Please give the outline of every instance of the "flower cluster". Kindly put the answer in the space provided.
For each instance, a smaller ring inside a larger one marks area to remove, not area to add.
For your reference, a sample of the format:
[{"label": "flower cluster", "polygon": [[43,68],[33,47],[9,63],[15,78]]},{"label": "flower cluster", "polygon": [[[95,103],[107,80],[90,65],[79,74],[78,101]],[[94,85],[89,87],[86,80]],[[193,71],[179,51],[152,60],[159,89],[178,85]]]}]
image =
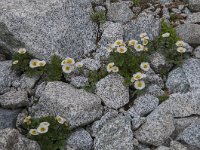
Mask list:
[{"label": "flower cluster", "polygon": [[61,62],[63,72],[67,74],[69,74],[73,71],[74,71],[75,68],[82,68],[83,67],[83,63],[81,62],[76,62],[75,64],[75,60],[72,58],[68,57]]},{"label": "flower cluster", "polygon": [[[38,129],[31,129],[29,130],[29,134],[33,135],[37,135],[47,133],[49,128],[50,124],[49,122],[41,122],[37,128]],[[56,119],[58,123],[63,124],[66,122],[66,121],[67,120],[62,117],[58,115],[55,117],[55,121]],[[29,116],[24,119],[24,123],[28,123],[26,124],[29,125],[31,124],[31,117]]]},{"label": "flower cluster", "polygon": [[176,44],[177,48],[178,46],[177,50],[180,54],[181,52],[181,54],[186,52],[186,48],[185,48],[187,44],[183,41],[177,41]]},{"label": "flower cluster", "polygon": [[110,72],[114,72],[115,73],[119,71],[119,68],[116,66],[115,65],[113,61],[111,64],[110,62],[107,66],[107,71]]},{"label": "flower cluster", "polygon": [[141,79],[146,78],[146,73],[145,75],[144,71],[148,71],[150,68],[150,67],[149,63],[145,62],[142,62],[140,66],[140,67],[142,71],[143,72],[138,72],[132,75],[134,76],[131,78],[131,82],[135,84],[134,85],[135,89],[140,90],[141,90],[145,88],[145,82]]}]

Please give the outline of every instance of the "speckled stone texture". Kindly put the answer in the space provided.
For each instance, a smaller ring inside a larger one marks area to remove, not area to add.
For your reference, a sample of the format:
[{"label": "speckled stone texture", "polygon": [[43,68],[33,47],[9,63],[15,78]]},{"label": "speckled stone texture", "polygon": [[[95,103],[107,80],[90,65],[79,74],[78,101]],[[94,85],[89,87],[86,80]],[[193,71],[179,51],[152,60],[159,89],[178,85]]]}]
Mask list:
[{"label": "speckled stone texture", "polygon": [[189,23],[199,23],[200,21],[200,12],[195,13],[189,14],[186,21]]},{"label": "speckled stone texture", "polygon": [[200,102],[200,92],[196,91],[198,92],[189,92],[184,94],[182,93],[171,94],[168,100],[165,101],[156,108],[150,115],[153,114],[160,114],[160,115],[170,112],[168,113],[172,113],[173,117],[185,117],[190,116],[195,114],[200,115],[200,106],[199,108]]},{"label": "speckled stone texture", "polygon": [[8,92],[2,95],[0,95],[0,105],[4,108],[16,109],[17,108],[28,106],[28,95],[26,91],[11,91],[9,92]]},{"label": "speckled stone texture", "polygon": [[96,85],[96,92],[97,94],[102,100],[105,104],[107,106],[111,108],[117,109],[123,106],[129,102],[129,88],[124,86],[123,84],[124,78],[119,75],[115,74],[111,74],[100,80]]},{"label": "speckled stone texture", "polygon": [[16,129],[6,128],[7,129],[0,130],[0,149],[3,150],[40,150],[40,147],[37,142],[30,140],[19,134],[19,133]]},{"label": "speckled stone texture", "polygon": [[200,61],[199,59],[195,59],[191,58],[192,59],[189,59],[184,62],[182,67],[188,81],[191,89],[193,90],[194,89],[199,89],[200,87]]},{"label": "speckled stone texture", "polygon": [[98,70],[101,66],[100,61],[98,60],[93,59],[89,58],[85,58],[87,59],[83,59],[81,62],[85,65],[83,66],[89,70],[93,71]]},{"label": "speckled stone texture", "polygon": [[90,135],[87,131],[83,129],[80,129],[72,133],[68,139],[67,140],[67,145],[69,145],[69,146],[74,148],[76,150],[91,150],[93,146],[93,140]]},{"label": "speckled stone texture", "polygon": [[180,140],[182,140],[186,143],[190,145],[195,146],[199,148],[200,148],[200,122],[195,122],[197,123],[192,124],[188,127],[180,134],[179,139]]},{"label": "speckled stone texture", "polygon": [[14,0],[8,0],[4,1],[0,1],[0,22],[5,23],[9,30],[13,33],[15,37],[26,44],[28,51],[35,54],[35,56],[40,57],[48,58],[53,53],[57,53],[62,56],[80,57],[84,53],[95,49],[95,31],[96,25],[92,23],[90,19],[90,15],[92,11],[92,6],[90,0],[46,0],[38,1],[22,0],[18,1]]},{"label": "speckled stone texture", "polygon": [[135,116],[140,115],[138,116],[143,116],[149,113],[155,109],[159,104],[159,99],[151,95],[147,94],[145,95],[144,95],[140,97],[139,97],[136,99],[134,101],[133,107],[131,107],[128,111],[128,112],[131,116]]},{"label": "speckled stone texture", "polygon": [[198,48],[197,46],[193,52],[194,56],[199,59],[200,59],[200,46],[198,46]]},{"label": "speckled stone texture", "polygon": [[78,88],[83,87],[88,83],[88,78],[87,78],[83,76],[75,76],[77,77],[72,77],[71,80],[71,84],[76,87]]},{"label": "speckled stone texture", "polygon": [[200,11],[200,1],[198,0],[184,0],[189,3],[189,8],[193,11]]},{"label": "speckled stone texture", "polygon": [[119,117],[112,119],[107,123],[103,126],[103,127],[98,133],[94,141],[94,149],[97,150],[132,150],[134,149],[133,144],[133,134],[131,128],[131,124],[130,119],[123,116],[119,116]]},{"label": "speckled stone texture", "polygon": [[176,28],[178,36],[179,36],[183,39],[182,40],[190,44],[200,44],[199,37],[200,39],[200,25],[196,24],[191,24],[187,23],[189,24],[182,24],[180,25]]},{"label": "speckled stone texture", "polygon": [[160,146],[165,140],[169,138],[169,137],[173,132],[175,129],[173,122],[173,116],[170,114],[159,115],[155,114],[147,117],[147,121],[135,132],[135,135],[138,140],[143,143],[152,144],[150,145]]},{"label": "speckled stone texture", "polygon": [[8,91],[9,91],[11,85],[13,80],[14,80],[14,75],[11,70],[12,62],[10,61],[0,61],[0,94],[2,94]]},{"label": "speckled stone texture", "polygon": [[130,21],[134,14],[133,13],[130,8],[130,5],[131,7],[132,3],[128,2],[121,1],[123,2],[119,2],[111,3],[109,8],[108,6],[108,14],[107,12],[108,19],[109,21],[120,22],[125,22]]},{"label": "speckled stone texture", "polygon": [[185,73],[184,73],[182,68],[179,67],[171,71],[168,75],[167,81],[166,82],[166,86],[168,89],[170,93],[179,93],[177,92],[183,93],[187,92],[189,89],[189,83],[187,78],[186,77]]},{"label": "speckled stone texture", "polygon": [[102,113],[102,110],[101,99],[97,96],[93,94],[87,92],[82,89],[80,90],[76,89],[72,86],[66,83],[62,82],[49,82],[46,86],[44,91],[41,94],[41,96],[38,103],[34,107],[33,105],[31,112],[36,115],[33,116],[35,117],[39,117],[49,115],[49,114],[54,115],[59,115],[67,119],[71,127],[75,127],[87,124],[101,117]]},{"label": "speckled stone texture", "polygon": [[143,32],[145,32],[149,35],[150,39],[152,39],[159,34],[160,28],[160,21],[159,19],[155,19],[153,15],[150,13],[140,13],[137,19],[133,20],[125,25],[124,27],[125,35],[125,39],[126,41],[132,39],[138,39],[140,34]]},{"label": "speckled stone texture", "polygon": [[20,109],[12,110],[11,110],[0,108],[0,129],[9,128],[14,128],[16,124],[17,117],[21,110]]},{"label": "speckled stone texture", "polygon": [[124,30],[123,29],[122,23],[117,23],[109,22],[105,22],[107,23],[103,26],[106,26],[104,30],[103,29],[103,33],[99,42],[99,45],[100,43],[102,47],[103,46],[107,47],[108,44],[113,44],[116,40],[121,39],[123,39]]}]

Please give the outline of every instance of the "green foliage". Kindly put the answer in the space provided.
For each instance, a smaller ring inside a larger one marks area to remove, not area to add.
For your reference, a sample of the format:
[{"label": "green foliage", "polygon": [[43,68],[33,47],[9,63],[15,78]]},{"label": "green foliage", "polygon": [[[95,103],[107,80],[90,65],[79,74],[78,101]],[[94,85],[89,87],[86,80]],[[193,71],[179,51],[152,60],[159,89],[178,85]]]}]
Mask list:
[{"label": "green foliage", "polygon": [[84,88],[85,90],[89,92],[94,92],[96,84],[98,81],[108,75],[107,71],[103,68],[97,71],[90,71],[88,75],[88,80],[89,78],[88,83]]},{"label": "green foliage", "polygon": [[91,16],[91,20],[94,22],[98,24],[102,24],[106,22],[107,19],[106,12],[102,10],[100,11],[94,12]]},{"label": "green foliage", "polygon": [[64,144],[69,135],[70,135],[71,131],[68,125],[64,124],[60,124],[53,116],[47,116],[49,117],[44,117],[35,119],[31,119],[31,123],[30,125],[24,124],[23,125],[27,130],[28,133],[31,128],[32,129],[37,129],[37,128],[41,122],[47,122],[50,124],[48,128],[48,132],[47,133],[43,133],[36,135],[29,135],[31,134],[27,133],[29,138],[38,142],[42,150],[64,150]]},{"label": "green foliage", "polygon": [[51,57],[51,61],[50,64],[47,65],[47,71],[46,69],[47,76],[47,80],[50,81],[60,81],[62,78],[62,69],[61,65],[62,59],[58,56],[54,55]]},{"label": "green foliage", "polygon": [[156,97],[158,98],[160,102],[162,102],[168,99],[169,97],[169,95],[164,95]]},{"label": "green foliage", "polygon": [[132,0],[134,5],[135,6],[139,6],[140,4],[140,0]]},{"label": "green foliage", "polygon": [[44,72],[44,67],[36,68],[33,69],[29,67],[29,63],[32,58],[33,60],[33,56],[30,54],[26,52],[25,54],[15,53],[14,54],[12,58],[13,62],[14,61],[18,60],[18,63],[17,64],[13,64],[12,67],[12,69],[21,74],[21,73],[25,73],[26,75],[31,77],[32,76],[42,75]]},{"label": "green foliage", "polygon": [[119,67],[119,74],[124,77],[125,81],[124,83],[126,86],[130,86],[132,84],[131,81],[131,77],[132,77],[134,73],[141,71],[140,66],[141,62],[148,62],[149,60],[149,55],[147,51],[137,52],[131,47],[128,47],[128,49],[126,53],[111,52],[109,58],[109,62],[114,62],[117,67]]},{"label": "green foliage", "polygon": [[[160,34],[155,40],[151,41],[150,45],[150,49],[155,51],[155,50],[160,52],[165,56],[167,63],[175,65],[179,65],[182,61],[185,54],[180,54],[177,50],[176,42],[181,39],[177,36],[176,30],[170,25],[165,22],[164,19],[163,19],[161,23],[161,30]],[[170,36],[166,38],[165,38],[161,36],[165,33],[170,33]]]}]

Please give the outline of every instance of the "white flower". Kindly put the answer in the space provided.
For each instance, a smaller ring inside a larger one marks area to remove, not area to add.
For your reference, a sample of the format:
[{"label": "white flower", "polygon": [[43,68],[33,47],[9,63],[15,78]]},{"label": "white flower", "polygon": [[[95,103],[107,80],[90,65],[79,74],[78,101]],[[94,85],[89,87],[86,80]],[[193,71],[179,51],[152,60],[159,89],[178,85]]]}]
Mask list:
[{"label": "white flower", "polygon": [[183,41],[177,41],[176,44],[176,46],[181,47],[185,47],[186,45],[187,44]]},{"label": "white flower", "polygon": [[18,60],[14,60],[16,61],[13,61],[12,65],[13,63],[13,65],[18,64],[19,61]]},{"label": "white flower", "polygon": [[117,52],[121,53],[125,53],[127,50],[127,48],[123,46],[121,46],[117,48]]},{"label": "white flower", "polygon": [[144,50],[144,46],[140,44],[137,44],[133,47],[137,50],[136,51],[140,52],[138,51],[143,51]]},{"label": "white flower", "polygon": [[37,128],[37,132],[42,134],[43,133],[49,132],[48,131],[48,126],[41,125],[42,126],[40,126]]},{"label": "white flower", "polygon": [[128,43],[129,46],[135,46],[133,45],[138,44],[138,41],[136,40],[130,40]]},{"label": "white flower", "polygon": [[177,50],[179,53],[185,53],[186,52],[186,48],[182,47],[178,47]]},{"label": "white flower", "polygon": [[148,62],[142,62],[140,66],[140,68],[144,71],[148,71],[150,68],[150,66]]},{"label": "white flower", "polygon": [[74,67],[68,64],[66,64],[62,66],[62,68],[63,72],[68,74],[72,72],[74,69]]},{"label": "white flower", "polygon": [[114,43],[115,48],[116,46],[120,46],[124,45],[123,40],[116,40]]},{"label": "white flower", "polygon": [[23,122],[26,123],[30,121],[31,117],[32,116],[29,116],[25,117],[25,118]]},{"label": "white flower", "polygon": [[147,33],[141,33],[140,36],[140,38],[143,38],[147,36]]},{"label": "white flower", "polygon": [[26,49],[24,48],[20,48],[18,51],[19,54],[25,54],[26,53]]},{"label": "white flower", "polygon": [[29,134],[34,135],[38,135],[39,134],[36,129],[30,129],[29,132]]},{"label": "white flower", "polygon": [[133,79],[136,81],[138,80],[142,80],[141,79],[146,77],[146,75],[140,72],[137,72],[137,73],[133,75]]},{"label": "white flower", "polygon": [[162,37],[165,38],[170,36],[170,33],[166,33],[162,34]]},{"label": "white flower", "polygon": [[113,66],[115,67],[112,67],[112,71],[115,73],[116,73],[120,70],[119,69],[117,66]]},{"label": "white flower", "polygon": [[145,46],[150,42],[146,39],[145,39],[142,41],[144,46]]},{"label": "white flower", "polygon": [[58,122],[58,123],[63,124],[64,124],[65,121],[66,123],[66,119],[58,115],[57,114],[56,119]]},{"label": "white flower", "polygon": [[141,90],[145,88],[145,82],[143,81],[135,81],[134,85],[135,89]]},{"label": "white flower", "polygon": [[143,41],[146,40],[149,40],[149,38],[150,37],[146,36],[140,39]]},{"label": "white flower", "polygon": [[46,61],[42,60],[44,61],[38,61],[38,66],[43,67],[46,65]]},{"label": "white flower", "polygon": [[71,65],[75,64],[75,62],[73,58],[68,57],[64,60],[66,60],[66,63]]},{"label": "white flower", "polygon": [[38,65],[39,60],[37,59],[32,59],[29,64],[30,68],[35,68],[39,66],[39,63]]},{"label": "white flower", "polygon": [[47,122],[41,122],[39,126],[48,126],[51,125]]},{"label": "white flower", "polygon": [[83,63],[81,62],[77,62],[76,64],[75,62],[75,67],[79,68],[83,67]]},{"label": "white flower", "polygon": [[111,64],[110,62],[107,66],[107,71],[110,72],[111,72],[114,65],[113,61]]},{"label": "white flower", "polygon": [[115,45],[113,44],[109,44],[107,50],[109,53],[112,52],[115,47]]}]

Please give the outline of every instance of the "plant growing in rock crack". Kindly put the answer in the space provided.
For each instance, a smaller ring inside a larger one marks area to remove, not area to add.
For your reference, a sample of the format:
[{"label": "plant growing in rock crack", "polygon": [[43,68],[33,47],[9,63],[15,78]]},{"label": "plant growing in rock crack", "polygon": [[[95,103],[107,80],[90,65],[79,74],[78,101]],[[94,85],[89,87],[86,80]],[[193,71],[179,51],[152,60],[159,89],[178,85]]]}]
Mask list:
[{"label": "plant growing in rock crack", "polygon": [[149,39],[149,38],[146,33],[143,33],[140,35],[141,41],[137,41],[133,39],[126,43],[122,40],[118,40],[113,43],[115,44],[110,44],[108,48],[108,52],[110,52],[110,55],[108,59],[110,63],[107,66],[107,71],[109,72],[118,73],[125,78],[125,85],[129,86],[133,84],[134,84],[135,89],[140,90],[144,89],[145,88],[145,84],[143,80],[146,77],[145,72],[149,70],[150,66],[148,62],[149,60],[149,53],[147,45],[148,45]]},{"label": "plant growing in rock crack", "polygon": [[132,0],[134,5],[135,6],[139,6],[140,4],[140,0]]},{"label": "plant growing in rock crack", "polygon": [[53,55],[51,58],[50,66],[48,63],[46,71],[47,75],[47,80],[50,81],[59,81],[61,80],[63,75],[62,73],[62,69],[61,64],[62,60],[59,56]]},{"label": "plant growing in rock crack", "polygon": [[101,11],[97,11],[92,14],[91,16],[91,20],[96,23],[98,24],[102,24],[106,22],[107,18],[106,13],[106,11],[102,10]]},{"label": "plant growing in rock crack", "polygon": [[33,119],[29,116],[27,116],[24,120],[24,122],[22,126],[27,130],[27,137],[38,142],[42,150],[62,150],[64,149],[64,145],[66,140],[69,136],[71,132],[71,131],[65,119],[59,116],[53,117],[54,116],[50,116],[39,118]]},{"label": "plant growing in rock crack", "polygon": [[34,59],[32,55],[25,51],[27,50],[23,48],[20,48],[18,52],[14,53],[13,58],[12,56],[13,62],[12,69],[21,74],[24,73],[29,76],[43,75],[42,74],[44,73],[45,69],[46,62],[45,61],[41,61],[37,59]]}]

